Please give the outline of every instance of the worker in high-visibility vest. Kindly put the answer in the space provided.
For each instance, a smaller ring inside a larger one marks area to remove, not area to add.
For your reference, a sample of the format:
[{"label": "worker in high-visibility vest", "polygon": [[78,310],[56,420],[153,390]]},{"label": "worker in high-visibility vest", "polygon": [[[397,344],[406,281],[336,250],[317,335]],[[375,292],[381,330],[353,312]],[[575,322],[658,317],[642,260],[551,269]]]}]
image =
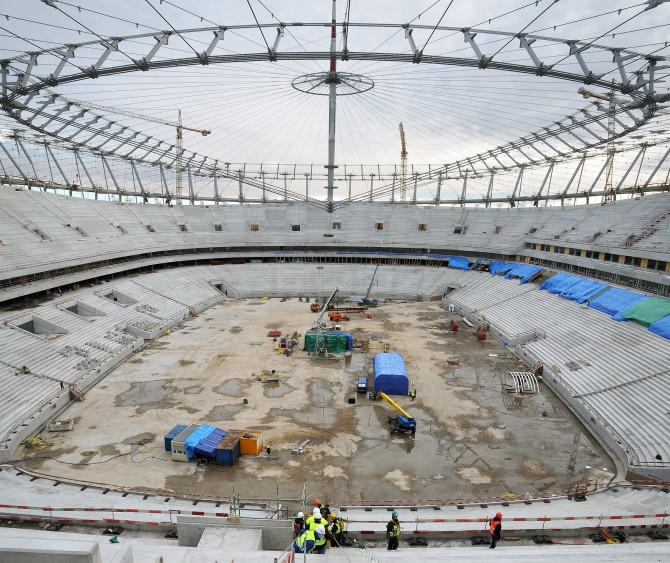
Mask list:
[{"label": "worker in high-visibility vest", "polygon": [[322,517],[319,508],[314,507],[313,515],[308,518],[305,523],[305,527],[311,531],[315,531],[317,527],[322,526],[326,527],[327,521]]},{"label": "worker in high-visibility vest", "polygon": [[316,539],[314,531],[302,530],[301,534],[293,541],[292,547],[296,553],[313,553]]},{"label": "worker in high-visibility vest", "polygon": [[343,545],[343,525],[341,520],[334,512],[330,516],[331,521],[327,528],[327,539],[328,547],[330,547],[332,542],[334,542],[335,546],[339,547]]},{"label": "worker in high-visibility vest", "polygon": [[305,529],[309,529],[313,531],[316,526],[312,527],[313,521],[316,516],[321,517],[321,513],[319,508],[315,507],[312,512],[312,514],[305,519]]},{"label": "worker in high-visibility vest", "polygon": [[388,541],[388,545],[387,550],[398,550],[398,538],[400,534],[400,525],[398,519],[398,513],[395,511],[393,511],[391,520],[387,524],[386,534],[386,538]]},{"label": "worker in high-visibility vest", "polygon": [[321,554],[325,554],[327,549],[326,542],[326,534],[324,525],[319,525],[314,532],[315,538],[315,542],[314,546],[313,553]]},{"label": "worker in high-visibility vest", "polygon": [[501,527],[502,513],[498,512],[493,519],[490,520],[490,529],[491,541],[490,548],[492,549],[496,547],[496,543],[500,540],[501,532]]}]

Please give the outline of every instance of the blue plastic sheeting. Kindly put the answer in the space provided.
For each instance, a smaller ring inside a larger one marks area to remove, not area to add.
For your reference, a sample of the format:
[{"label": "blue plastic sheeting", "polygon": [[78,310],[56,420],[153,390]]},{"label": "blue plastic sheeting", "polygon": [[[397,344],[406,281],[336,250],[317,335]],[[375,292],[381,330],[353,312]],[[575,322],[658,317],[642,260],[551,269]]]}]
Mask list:
[{"label": "blue plastic sheeting", "polygon": [[489,262],[489,268],[492,275],[501,275],[507,272],[512,269],[516,265],[513,263],[507,263],[503,261],[493,260]]},{"label": "blue plastic sheeting", "polygon": [[[631,306],[638,301],[646,298],[645,296],[628,290],[616,288],[612,288],[589,301],[588,306],[589,307],[605,313],[613,317]],[[628,320],[621,317],[614,320]]]},{"label": "blue plastic sheeting", "polygon": [[353,349],[353,339],[352,335],[348,333],[344,333],[340,331],[333,331],[328,333],[329,336],[336,337],[345,337],[347,340],[347,351],[352,351]]},{"label": "blue plastic sheeting", "polygon": [[654,333],[667,339],[670,339],[670,315],[669,315],[651,324],[648,328],[648,330]]},{"label": "blue plastic sheeting", "polygon": [[583,279],[583,278],[565,273],[560,273],[547,280],[541,285],[539,289],[543,289],[554,294],[560,294],[566,291],[571,287]]},{"label": "blue plastic sheeting", "polygon": [[194,449],[194,453],[211,459],[215,458],[215,451],[217,446],[227,433],[227,432],[217,428],[216,428],[206,437],[198,442]]},{"label": "blue plastic sheeting", "polygon": [[187,458],[194,458],[194,449],[198,442],[213,432],[216,428],[210,425],[200,425],[193,433],[184,440],[184,444],[186,452]]},{"label": "blue plastic sheeting", "polygon": [[504,277],[507,279],[516,278],[521,278],[520,284],[524,284],[533,276],[542,269],[542,267],[533,265],[525,264],[515,264],[513,268],[506,273]]},{"label": "blue plastic sheeting", "polygon": [[560,294],[561,297],[583,303],[590,297],[596,294],[606,288],[607,284],[597,282],[592,280],[582,279]]},{"label": "blue plastic sheeting", "polygon": [[457,256],[450,258],[448,267],[457,269],[468,270],[469,266],[469,261],[467,257]]},{"label": "blue plastic sheeting", "polygon": [[470,270],[475,268],[484,260],[481,258],[477,258],[475,262],[469,266],[469,268]]},{"label": "blue plastic sheeting", "polygon": [[374,390],[375,394],[382,391],[388,395],[403,395],[407,396],[409,392],[409,382],[403,359],[400,354],[392,353],[379,353],[374,356],[373,363]]}]

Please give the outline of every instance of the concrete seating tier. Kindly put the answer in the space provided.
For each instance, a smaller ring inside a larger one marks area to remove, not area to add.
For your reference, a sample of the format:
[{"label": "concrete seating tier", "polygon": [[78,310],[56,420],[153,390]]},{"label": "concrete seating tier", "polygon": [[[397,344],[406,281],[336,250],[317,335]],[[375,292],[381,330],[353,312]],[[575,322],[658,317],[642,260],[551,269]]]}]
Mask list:
[{"label": "concrete seating tier", "polygon": [[[472,276],[488,276],[488,280],[468,284],[448,295],[447,299],[480,317],[484,315],[489,323],[503,333],[503,339],[526,333],[531,340],[520,346],[550,369],[572,394],[573,400],[584,404],[611,427],[616,438],[624,442],[633,462],[657,464],[656,454],[667,463],[670,459],[670,442],[668,438],[667,408],[670,392],[667,360],[670,356],[670,342],[647,331],[645,327],[632,322],[618,323],[602,313],[528,285],[522,287],[515,281],[472,272]],[[541,338],[531,338],[538,333]]]}]

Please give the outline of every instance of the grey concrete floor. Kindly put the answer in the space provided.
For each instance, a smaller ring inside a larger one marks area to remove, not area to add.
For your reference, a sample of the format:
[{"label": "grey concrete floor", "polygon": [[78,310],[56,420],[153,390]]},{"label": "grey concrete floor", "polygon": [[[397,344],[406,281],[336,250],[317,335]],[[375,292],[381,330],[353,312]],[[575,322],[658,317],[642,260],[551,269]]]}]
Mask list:
[{"label": "grey concrete floor", "polygon": [[[479,341],[474,330],[461,321],[458,333],[447,330],[453,314],[443,310],[439,302],[386,303],[371,311],[372,320],[357,314],[340,324],[360,341],[369,340],[369,351],[357,347],[350,357],[314,358],[299,350],[289,357],[278,354],[266,332],[272,329],[304,335],[316,318],[305,302],[273,299],[225,302],[184,323],[179,329],[145,346],[87,394],[85,402],[74,404],[58,418],[74,418],[76,427],[69,433],[44,433],[48,446],[19,452],[28,468],[61,478],[214,497],[230,495],[234,490],[244,498],[300,498],[305,481],[310,494],[335,504],[369,500],[441,500],[558,491],[575,482],[614,473],[614,463],[563,404],[543,385],[538,395],[515,399],[501,393],[501,376],[524,368],[512,354],[495,340]],[[244,457],[233,467],[173,462],[163,448],[163,436],[176,424],[207,423],[225,429],[262,429],[271,456]],[[395,413],[387,403],[355,394],[356,378],[371,374],[372,356],[385,348],[403,355],[417,400],[401,397],[396,400],[418,420],[416,436],[390,434],[387,417]],[[277,369],[282,379],[277,383],[260,383],[255,376],[263,369]],[[302,455],[292,455],[291,450],[308,438],[310,442]],[[356,395],[355,405],[347,400]]]}]

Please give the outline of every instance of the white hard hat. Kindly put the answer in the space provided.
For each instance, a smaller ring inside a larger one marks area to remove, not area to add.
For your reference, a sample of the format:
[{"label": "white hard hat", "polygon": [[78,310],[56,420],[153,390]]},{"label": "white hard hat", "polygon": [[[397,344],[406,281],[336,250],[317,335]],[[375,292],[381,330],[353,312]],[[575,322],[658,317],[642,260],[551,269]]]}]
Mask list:
[{"label": "white hard hat", "polygon": [[303,518],[304,515],[303,512],[299,512],[297,515],[298,518]]},{"label": "white hard hat", "polygon": [[319,508],[314,506],[313,513],[316,517],[317,515],[320,516],[321,516],[321,512]]},{"label": "white hard hat", "polygon": [[315,530],[315,534],[322,536],[326,535],[325,534],[325,530],[324,526],[318,526]]}]

